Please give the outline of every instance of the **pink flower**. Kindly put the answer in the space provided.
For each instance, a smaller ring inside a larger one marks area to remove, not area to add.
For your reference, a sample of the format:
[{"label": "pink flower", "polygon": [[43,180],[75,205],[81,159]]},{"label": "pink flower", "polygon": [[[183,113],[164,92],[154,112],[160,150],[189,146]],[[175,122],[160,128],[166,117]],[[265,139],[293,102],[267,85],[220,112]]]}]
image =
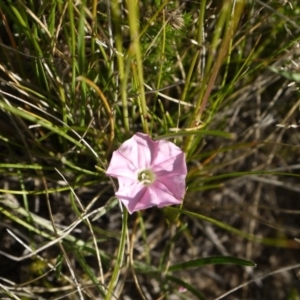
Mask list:
[{"label": "pink flower", "polygon": [[162,207],[181,203],[185,193],[185,180],[187,172],[184,152],[173,143],[165,140],[153,141],[147,134],[137,133],[122,144],[119,149],[113,152],[112,158],[106,173],[107,175],[118,178],[119,188],[116,194],[130,213],[155,206]]}]

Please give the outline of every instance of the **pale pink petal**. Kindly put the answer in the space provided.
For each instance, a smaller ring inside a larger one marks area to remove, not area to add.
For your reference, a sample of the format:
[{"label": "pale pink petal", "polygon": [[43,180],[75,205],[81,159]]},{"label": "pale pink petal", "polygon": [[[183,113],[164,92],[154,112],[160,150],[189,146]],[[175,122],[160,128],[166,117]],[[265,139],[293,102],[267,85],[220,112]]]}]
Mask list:
[{"label": "pale pink petal", "polygon": [[116,193],[116,195],[121,202],[122,200],[122,202],[129,212],[129,213],[133,213],[135,211],[143,210],[151,207],[157,205],[156,193],[154,196],[150,193],[149,187],[145,186],[138,182],[133,183],[125,188],[123,182],[124,178],[119,178],[119,187],[121,187]]},{"label": "pale pink petal", "polygon": [[164,162],[165,161],[175,157],[181,154],[183,154],[182,150],[173,143],[169,141],[163,140],[161,140],[156,142],[157,144],[157,148],[155,153],[153,153],[152,167],[153,166],[158,165]]},{"label": "pale pink petal", "polygon": [[136,180],[137,169],[135,165],[132,162],[131,158],[129,157],[124,156],[122,152],[118,150],[114,151],[108,168],[106,171],[106,175],[108,175],[114,177],[122,176],[134,179],[135,178]]},{"label": "pale pink petal", "polygon": [[124,156],[129,157],[135,166],[139,169],[145,169],[150,167],[151,158],[153,149],[153,142],[151,138],[147,135],[142,133],[136,133],[133,137],[124,143],[120,148],[127,142],[126,147],[125,149],[122,148],[122,152],[124,151]]},{"label": "pale pink petal", "polygon": [[[168,205],[172,205],[181,204],[182,200],[182,196],[178,198],[175,196],[169,188],[169,187],[164,184],[164,183],[157,181],[154,184],[149,187],[149,189],[151,189],[153,196],[153,198],[157,198],[157,203],[155,204],[159,207],[163,207]],[[156,196],[153,195],[155,194]]]},{"label": "pale pink petal", "polygon": [[158,178],[161,177],[179,175],[186,175],[187,173],[187,169],[185,159],[185,155],[182,151],[181,153],[177,154],[174,156],[167,158],[163,161],[158,164],[151,166],[151,168],[155,173]]},{"label": "pale pink petal", "polygon": [[165,189],[166,191],[172,195],[176,199],[180,202],[181,202],[185,194],[186,190],[185,179],[186,175],[174,175],[176,176],[165,177],[161,177],[157,179],[154,185],[157,187],[159,186],[161,189],[161,184]]},{"label": "pale pink petal", "polygon": [[157,205],[158,199],[156,198],[156,194],[151,193],[151,191],[150,187],[143,187],[145,188],[145,192],[142,194],[141,195],[140,199],[135,204],[132,200],[132,203],[129,203],[128,207],[133,210],[132,211],[132,212],[136,211],[143,210],[150,208]]},{"label": "pale pink petal", "polygon": [[133,180],[133,179],[127,177],[119,176],[118,179],[118,186],[119,184],[118,192],[124,190],[125,190],[132,186],[137,184],[138,183],[141,187],[141,185],[137,180]]},{"label": "pale pink petal", "polygon": [[[123,176],[133,177],[137,170],[149,168],[151,160],[152,143],[153,143],[149,136],[141,133],[137,133],[131,138],[125,141],[113,154],[110,164],[106,172],[106,174],[114,177]],[[129,174],[125,174],[127,169]]]}]

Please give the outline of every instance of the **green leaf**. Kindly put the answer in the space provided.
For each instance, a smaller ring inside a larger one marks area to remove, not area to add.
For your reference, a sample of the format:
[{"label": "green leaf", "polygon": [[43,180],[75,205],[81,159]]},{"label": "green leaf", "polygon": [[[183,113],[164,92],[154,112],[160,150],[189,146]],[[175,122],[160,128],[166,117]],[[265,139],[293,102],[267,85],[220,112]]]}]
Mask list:
[{"label": "green leaf", "polygon": [[279,247],[291,247],[291,241],[287,239],[283,238],[263,238],[252,235],[242,231],[225,223],[209,217],[196,213],[191,212],[183,209],[179,209],[175,207],[170,207],[167,209],[174,210],[175,210],[192,218],[195,218],[206,221],[232,233],[247,239],[253,241],[267,245]]},{"label": "green leaf", "polygon": [[228,256],[213,256],[211,257],[201,258],[173,265],[168,269],[171,272],[187,269],[199,267],[206,265],[223,264],[234,264],[242,266],[247,266],[256,267],[256,264],[250,261],[244,259]]},{"label": "green leaf", "polygon": [[293,81],[300,82],[300,73],[293,72],[286,70],[281,70],[277,68],[270,66],[269,69],[273,72],[280,75],[285,78]]}]

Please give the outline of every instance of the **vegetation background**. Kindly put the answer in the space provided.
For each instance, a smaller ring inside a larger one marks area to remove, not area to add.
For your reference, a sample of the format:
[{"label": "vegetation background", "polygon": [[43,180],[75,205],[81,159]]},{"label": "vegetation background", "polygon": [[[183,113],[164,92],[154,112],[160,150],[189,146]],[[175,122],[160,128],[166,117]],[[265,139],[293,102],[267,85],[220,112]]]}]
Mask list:
[{"label": "vegetation background", "polygon": [[[300,33],[300,1],[222,0],[181,1],[93,0],[1,0],[0,5],[0,294],[1,299],[294,299],[300,299],[299,269],[300,237],[299,131]],[[155,139],[170,139],[185,151],[188,165],[187,191],[182,208],[153,209],[128,215],[114,197],[116,182],[104,175],[113,150],[137,131],[148,133]]]}]

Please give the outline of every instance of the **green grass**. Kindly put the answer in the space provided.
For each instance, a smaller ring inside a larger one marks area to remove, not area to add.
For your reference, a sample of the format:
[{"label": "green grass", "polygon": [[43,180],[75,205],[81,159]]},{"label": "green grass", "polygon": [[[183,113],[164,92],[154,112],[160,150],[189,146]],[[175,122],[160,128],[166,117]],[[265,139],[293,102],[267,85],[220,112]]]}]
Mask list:
[{"label": "green grass", "polygon": [[[293,255],[299,251],[300,245],[294,239],[300,236],[297,218],[300,212],[299,199],[299,135],[296,128],[299,118],[299,56],[298,45],[300,30],[297,20],[300,10],[299,3],[248,1],[94,1],[41,1],[0,1],[0,235],[3,241],[0,247],[0,297],[14,299],[126,299],[214,299],[241,285],[235,292],[236,298],[264,297],[270,299],[299,299],[299,283],[295,280],[281,281],[272,275],[299,267]],[[118,184],[105,174],[112,152],[136,132],[149,133],[155,140],[167,139],[176,143],[186,154],[188,168],[187,191],[182,207],[149,210],[129,215],[114,196]],[[270,281],[247,289],[247,282],[270,272]],[[235,284],[227,278],[237,278]],[[187,292],[179,292],[182,286]]]}]

